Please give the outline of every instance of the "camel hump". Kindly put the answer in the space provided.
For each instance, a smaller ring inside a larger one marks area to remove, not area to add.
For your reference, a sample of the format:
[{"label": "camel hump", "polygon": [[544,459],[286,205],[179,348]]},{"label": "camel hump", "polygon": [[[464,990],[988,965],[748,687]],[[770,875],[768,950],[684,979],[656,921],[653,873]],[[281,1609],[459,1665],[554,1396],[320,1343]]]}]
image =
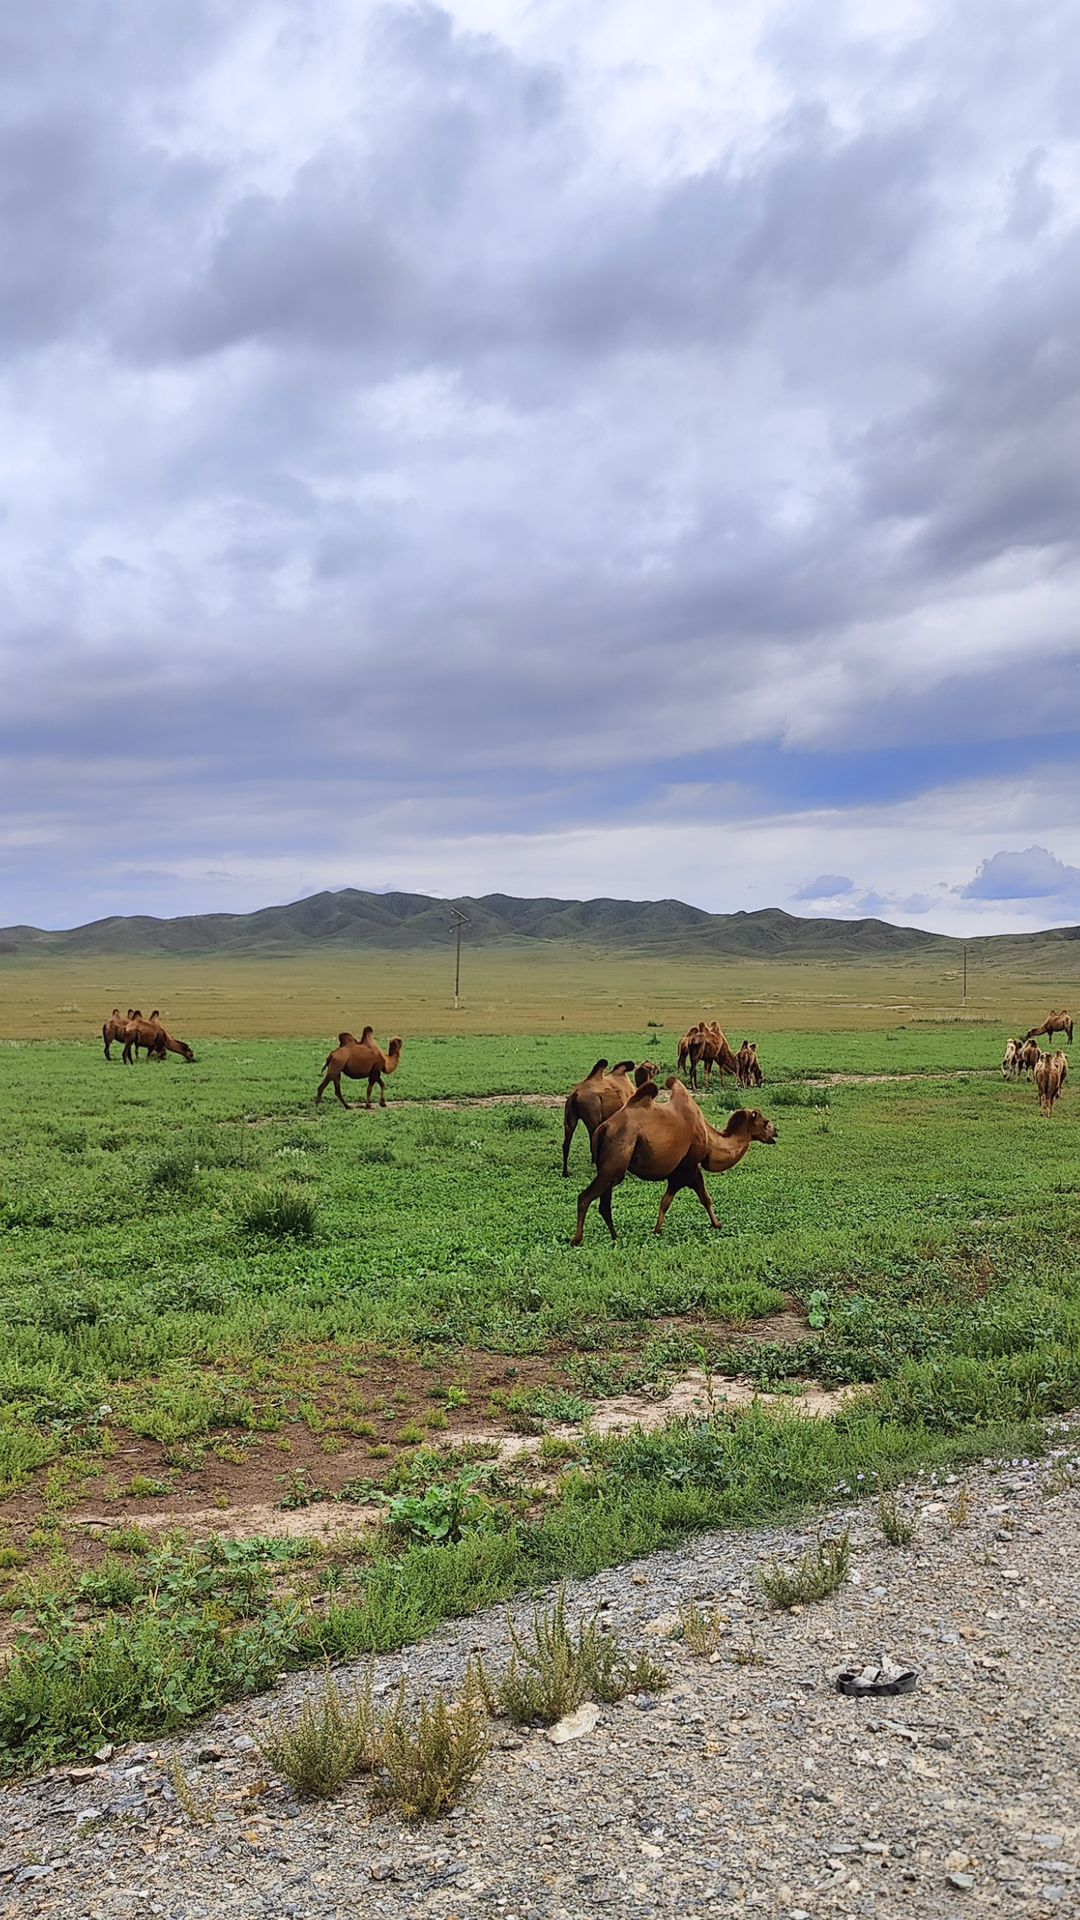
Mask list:
[{"label": "camel hump", "polygon": [[369,1042],[373,1039],[374,1035],[373,1027],[369,1025],[365,1025],[362,1031],[361,1040],[361,1044]]},{"label": "camel hump", "polygon": [[628,1074],[633,1071],[635,1063],[631,1060],[618,1061],[610,1071],[616,1074]]},{"label": "camel hump", "polygon": [[338,1045],[343,1046],[351,1044],[357,1044],[355,1036],[350,1032],[344,1031],[339,1033],[338,1038]]},{"label": "camel hump", "polygon": [[608,1062],[606,1058],[598,1059],[585,1077],[591,1079],[608,1070]]},{"label": "camel hump", "polygon": [[628,1103],[628,1107],[649,1105],[656,1099],[659,1089],[655,1081],[648,1081],[636,1089]]}]

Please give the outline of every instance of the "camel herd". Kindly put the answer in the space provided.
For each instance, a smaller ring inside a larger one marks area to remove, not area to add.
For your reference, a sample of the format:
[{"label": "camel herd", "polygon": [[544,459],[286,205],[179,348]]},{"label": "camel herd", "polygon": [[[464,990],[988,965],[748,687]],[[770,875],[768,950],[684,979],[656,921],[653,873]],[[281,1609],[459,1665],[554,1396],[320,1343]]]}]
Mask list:
[{"label": "camel herd", "polygon": [[162,1023],[156,1008],[146,1020],[139,1009],[129,1008],[125,1017],[117,1006],[101,1027],[105,1060],[111,1060],[111,1045],[122,1045],[122,1063],[127,1065],[138,1059],[140,1049],[144,1050],[148,1059],[163,1061],[168,1052],[175,1052],[189,1064],[195,1061],[194,1052],[188,1044],[173,1037]]},{"label": "camel herd", "polygon": [[1045,1050],[1038,1045],[1039,1038],[1045,1034],[1052,1042],[1057,1033],[1063,1033],[1071,1045],[1073,1037],[1073,1021],[1068,1010],[1051,1011],[1045,1021],[1020,1038],[1008,1039],[1002,1062],[1002,1074],[1005,1079],[1034,1078],[1041,1113],[1051,1115],[1067,1080],[1068,1072],[1068,1057],[1062,1050]]},{"label": "camel herd", "polygon": [[[756,1108],[735,1110],[722,1131],[712,1126],[683,1080],[674,1074],[665,1081],[667,1100],[659,1099],[659,1067],[652,1061],[621,1060],[612,1066],[602,1057],[570,1092],[564,1104],[562,1172],[568,1178],[570,1149],[579,1124],[586,1128],[595,1175],[579,1196],[573,1245],[581,1246],[588,1213],[595,1202],[614,1242],[612,1195],[627,1175],[664,1185],[655,1231],[660,1235],[672,1200],[684,1189],[694,1192],[714,1228],[721,1226],[703,1177],[708,1172],[724,1172],[738,1164],[753,1143],[776,1144],[777,1126]],[[365,1106],[369,1110],[377,1087],[380,1107],[387,1107],[385,1082],[400,1066],[403,1040],[395,1036],[383,1050],[368,1024],[359,1037],[344,1031],[325,1061],[315,1105],[331,1085],[341,1106],[350,1108],[341,1091],[341,1079],[367,1082]],[[700,1021],[680,1038],[677,1064],[696,1092],[700,1067],[708,1090],[714,1069],[744,1089],[765,1083],[756,1043],[745,1039],[736,1053],[717,1023]],[[1068,1012],[1060,1009],[1022,1037],[1008,1041],[1001,1069],[1006,1078],[1034,1077],[1041,1113],[1051,1115],[1069,1074],[1065,1052],[1040,1048],[1038,1038],[1063,1033],[1071,1044],[1074,1024]],[[148,1060],[163,1061],[170,1051],[193,1063],[193,1049],[169,1033],[156,1008],[146,1020],[139,1009],[114,1009],[102,1028],[105,1058],[110,1060],[112,1044],[121,1045],[124,1065],[144,1054]]]},{"label": "camel herd", "polygon": [[734,1051],[717,1023],[701,1020],[684,1034],[679,1043],[677,1062],[679,1074],[688,1070],[691,1085],[696,1091],[698,1067],[704,1068],[705,1089],[710,1089],[714,1067],[719,1072],[721,1084],[725,1075],[732,1077],[740,1087],[761,1086],[765,1078],[757,1057],[757,1042],[743,1041],[738,1053]]}]

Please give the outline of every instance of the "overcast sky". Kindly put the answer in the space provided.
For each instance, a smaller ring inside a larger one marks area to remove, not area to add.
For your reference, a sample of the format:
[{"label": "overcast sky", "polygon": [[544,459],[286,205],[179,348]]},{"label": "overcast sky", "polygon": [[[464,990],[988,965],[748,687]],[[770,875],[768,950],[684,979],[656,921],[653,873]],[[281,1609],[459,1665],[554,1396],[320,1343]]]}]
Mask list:
[{"label": "overcast sky", "polygon": [[108,912],[244,910],[334,886],[683,898],[714,910],[775,905],[981,933],[1080,920],[1080,37],[1071,0],[679,0],[449,0],[446,6],[337,0],[38,0],[0,14],[0,918],[63,926]]}]

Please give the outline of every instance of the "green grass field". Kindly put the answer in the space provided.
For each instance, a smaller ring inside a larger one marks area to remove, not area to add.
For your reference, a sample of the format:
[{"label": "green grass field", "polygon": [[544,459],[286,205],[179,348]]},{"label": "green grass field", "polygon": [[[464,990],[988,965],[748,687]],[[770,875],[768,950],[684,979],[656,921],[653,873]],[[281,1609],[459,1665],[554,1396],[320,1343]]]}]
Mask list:
[{"label": "green grass field", "polygon": [[[841,1496],[863,1475],[886,1486],[917,1467],[1038,1440],[1030,1422],[1080,1400],[1080,1277],[1072,1095],[1047,1122],[1029,1085],[1005,1085],[998,1072],[1002,1028],[928,1017],[863,1029],[756,1029],[768,1078],[758,1102],[778,1123],[781,1141],[711,1182],[724,1230],[715,1234],[689,1194],[678,1199],[661,1242],[651,1234],[660,1190],[629,1182],[616,1195],[617,1247],[593,1214],[580,1252],[566,1244],[589,1162],[583,1133],[562,1181],[560,1110],[515,1100],[441,1107],[437,1101],[564,1093],[600,1053],[672,1061],[677,1029],[410,1037],[384,1113],[312,1105],[326,1043],[287,1039],[199,1040],[197,1065],[107,1065],[93,1042],[10,1042],[0,1050],[0,1582],[16,1653],[0,1685],[0,1758],[13,1769],[83,1748],[106,1735],[172,1726],[300,1661],[397,1643],[497,1595],[641,1553],[703,1525],[741,1524]],[[864,1388],[832,1421],[785,1417],[783,1400],[740,1416],[722,1411],[616,1441],[589,1435],[589,1410],[627,1387],[656,1395],[694,1364],[783,1391],[805,1379]],[[245,1536],[244,1513],[316,1506],[347,1512],[406,1493],[412,1530],[272,1542]],[[546,1438],[528,1467],[492,1459],[501,1434],[547,1430],[557,1420],[581,1438]],[[224,1545],[207,1538],[206,1509],[221,1511]],[[730,1099],[704,1100],[717,1120]]]}]

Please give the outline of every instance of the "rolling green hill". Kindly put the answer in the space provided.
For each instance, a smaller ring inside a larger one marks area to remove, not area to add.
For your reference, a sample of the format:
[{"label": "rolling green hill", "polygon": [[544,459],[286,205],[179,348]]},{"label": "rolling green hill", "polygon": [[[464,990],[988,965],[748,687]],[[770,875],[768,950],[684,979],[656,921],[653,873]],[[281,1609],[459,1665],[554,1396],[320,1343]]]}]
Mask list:
[{"label": "rolling green hill", "polygon": [[[958,957],[958,940],[875,919],[847,920],[800,918],[776,908],[716,915],[676,900],[658,901],[523,899],[501,894],[447,901],[419,894],[344,889],[249,913],[192,915],[168,919],[114,916],[61,932],[21,926],[0,930],[0,954],[25,958],[136,954],[271,957],[321,950],[421,951],[447,945],[451,906],[467,914],[469,946],[499,946],[521,951],[531,943],[563,944],[647,955],[705,959],[722,956],[814,962]],[[967,942],[984,964],[1021,965],[1060,948],[1062,961],[1073,962],[1080,928],[1071,927],[1022,936],[993,936]]]}]

